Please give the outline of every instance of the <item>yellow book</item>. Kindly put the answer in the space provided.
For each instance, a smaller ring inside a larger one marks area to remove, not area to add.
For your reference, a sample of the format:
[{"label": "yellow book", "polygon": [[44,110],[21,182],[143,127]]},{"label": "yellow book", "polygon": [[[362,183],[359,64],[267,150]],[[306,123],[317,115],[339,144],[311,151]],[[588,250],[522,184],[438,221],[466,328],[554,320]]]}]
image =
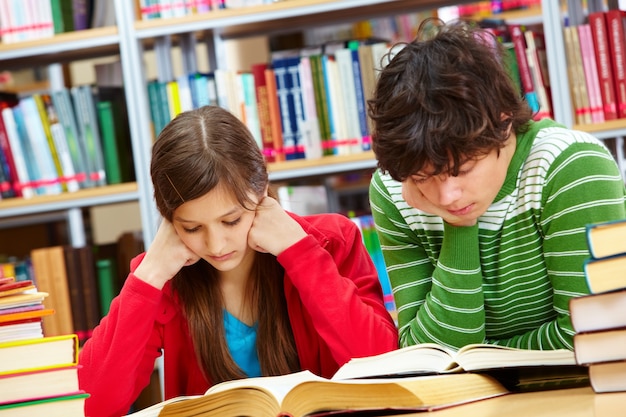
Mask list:
[{"label": "yellow book", "polygon": [[36,338],[0,343],[0,375],[5,375],[14,373],[48,369],[78,365],[78,337],[74,334],[58,336]]}]

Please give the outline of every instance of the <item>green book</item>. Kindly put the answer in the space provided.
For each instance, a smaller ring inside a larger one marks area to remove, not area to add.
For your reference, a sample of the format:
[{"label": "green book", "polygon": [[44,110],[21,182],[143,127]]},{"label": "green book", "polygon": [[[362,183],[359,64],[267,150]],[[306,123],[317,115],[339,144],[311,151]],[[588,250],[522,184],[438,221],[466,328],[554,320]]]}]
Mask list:
[{"label": "green book", "polygon": [[111,259],[101,259],[96,261],[97,278],[100,301],[101,315],[102,317],[107,316],[111,302],[116,295],[115,284],[115,265]]},{"label": "green book", "polygon": [[121,168],[119,162],[119,154],[116,135],[115,122],[112,105],[111,101],[100,101],[96,103],[101,136],[103,156],[107,182],[109,184],[118,184],[122,182],[122,177]]}]

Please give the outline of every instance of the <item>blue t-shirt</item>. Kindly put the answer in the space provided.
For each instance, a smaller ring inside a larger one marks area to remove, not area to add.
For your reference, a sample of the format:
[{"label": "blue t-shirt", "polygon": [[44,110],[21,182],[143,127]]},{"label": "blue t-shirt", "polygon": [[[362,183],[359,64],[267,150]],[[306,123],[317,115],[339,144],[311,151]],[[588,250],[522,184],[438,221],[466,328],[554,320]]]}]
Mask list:
[{"label": "blue t-shirt", "polygon": [[226,335],[226,339],[229,350],[235,362],[244,372],[249,377],[254,377],[261,376],[261,371],[256,348],[256,343],[258,324],[256,322],[253,326],[249,326],[242,322],[232,315],[226,310],[224,310],[224,324]]}]

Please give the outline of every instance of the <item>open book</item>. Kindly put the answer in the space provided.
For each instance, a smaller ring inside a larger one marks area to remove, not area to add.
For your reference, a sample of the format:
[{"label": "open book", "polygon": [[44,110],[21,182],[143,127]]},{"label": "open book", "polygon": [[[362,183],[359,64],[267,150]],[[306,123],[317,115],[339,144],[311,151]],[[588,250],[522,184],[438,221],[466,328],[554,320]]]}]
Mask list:
[{"label": "open book", "polygon": [[267,417],[287,416],[294,417],[334,415],[339,412],[374,411],[427,411],[504,395],[510,391],[490,376],[470,373],[386,379],[331,380],[319,377],[307,371],[275,377],[253,378],[224,382],[211,387],[204,395],[200,396],[174,398],[132,414],[133,417],[159,417],[212,416],[227,417],[244,416]]},{"label": "open book", "polygon": [[419,374],[450,373],[469,371],[482,371],[494,369],[547,366],[577,365],[573,351],[563,349],[557,350],[532,350],[520,349],[488,344],[473,344],[467,345],[457,351],[432,343],[422,343],[370,357],[352,359],[338,370],[332,379],[364,378],[396,375]]}]

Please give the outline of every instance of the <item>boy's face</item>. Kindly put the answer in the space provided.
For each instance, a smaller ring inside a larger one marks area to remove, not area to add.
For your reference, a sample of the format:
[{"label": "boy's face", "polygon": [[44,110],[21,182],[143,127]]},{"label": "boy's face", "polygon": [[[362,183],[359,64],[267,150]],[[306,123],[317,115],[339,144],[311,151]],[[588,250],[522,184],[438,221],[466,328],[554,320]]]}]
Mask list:
[{"label": "boy's face", "polygon": [[449,224],[460,226],[470,226],[476,223],[478,218],[485,213],[494,200],[505,180],[508,167],[515,150],[515,138],[512,134],[505,147],[498,151],[494,150],[482,158],[468,161],[461,165],[458,176],[452,176],[448,174],[429,175],[428,167],[420,172],[413,175],[402,182],[402,195],[406,202],[411,206],[428,213],[440,216]]}]

